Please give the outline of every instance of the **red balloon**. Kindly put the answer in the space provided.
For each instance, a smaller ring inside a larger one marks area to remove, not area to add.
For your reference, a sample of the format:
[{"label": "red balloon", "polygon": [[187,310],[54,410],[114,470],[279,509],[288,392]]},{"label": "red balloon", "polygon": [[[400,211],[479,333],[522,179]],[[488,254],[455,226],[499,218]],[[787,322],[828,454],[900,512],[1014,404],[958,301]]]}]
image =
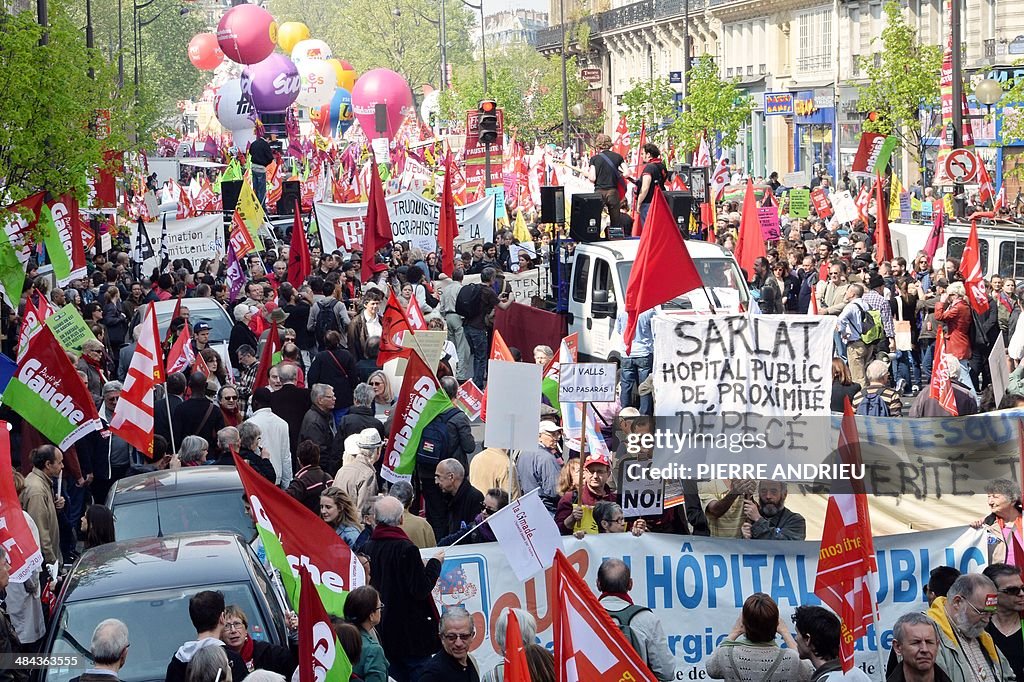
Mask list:
[{"label": "red balloon", "polygon": [[224,54],[219,45],[215,34],[211,32],[203,32],[195,35],[191,40],[188,47],[188,53],[190,61],[198,70],[214,70],[221,64],[224,58]]},{"label": "red balloon", "polygon": [[271,54],[275,48],[277,35],[277,25],[270,13],[262,7],[252,4],[241,4],[231,8],[220,19],[217,30],[217,37],[220,47],[228,58],[240,64],[255,64],[261,62]]}]

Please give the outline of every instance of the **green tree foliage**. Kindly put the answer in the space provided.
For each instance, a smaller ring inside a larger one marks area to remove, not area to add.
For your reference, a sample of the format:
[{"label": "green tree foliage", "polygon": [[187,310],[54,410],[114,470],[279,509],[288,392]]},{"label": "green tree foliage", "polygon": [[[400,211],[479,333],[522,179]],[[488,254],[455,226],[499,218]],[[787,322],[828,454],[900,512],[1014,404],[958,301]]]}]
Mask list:
[{"label": "green tree foliage", "polygon": [[[520,139],[561,143],[562,108],[561,81],[561,63],[558,57],[546,58],[528,46],[513,46],[503,50],[488,54],[488,95],[494,98],[504,110],[506,129],[516,132]],[[442,118],[451,121],[461,121],[467,109],[475,109],[484,97],[481,64],[475,63],[455,69],[452,88],[444,93],[441,100]],[[587,94],[588,84],[580,78],[575,58],[569,58],[566,65],[571,135],[586,135],[599,131],[599,120],[589,103]]]},{"label": "green tree foliage", "polygon": [[916,30],[904,20],[899,2],[888,2],[884,7],[886,23],[879,40],[873,41],[873,47],[881,56],[877,66],[873,55],[861,57],[859,64],[861,72],[866,76],[865,81],[852,83],[858,89],[858,107],[862,113],[875,112],[875,121],[865,120],[864,131],[898,136],[911,156],[920,162],[921,127],[919,123],[919,112],[921,105],[936,105],[939,100],[939,76],[943,53],[939,46],[920,44]]},{"label": "green tree foliage", "polygon": [[[438,25],[441,4],[438,0],[355,0],[339,3],[335,0],[270,0],[268,8],[279,22],[301,21],[309,27],[312,36],[326,41],[331,46],[335,56],[347,60],[361,73],[374,68],[389,68],[403,75],[414,89],[424,84],[438,85],[440,80],[440,37]],[[471,37],[474,33],[474,14],[457,0],[446,1],[447,60],[454,65],[472,63]]]},{"label": "green tree foliage", "polygon": [[711,140],[721,136],[721,145],[725,148],[733,147],[737,142],[739,130],[749,121],[754,101],[738,88],[739,79],[725,80],[720,77],[718,68],[711,56],[705,54],[689,73],[689,80],[685,102],[689,106],[669,128],[669,135],[685,150],[695,150],[703,133]]},{"label": "green tree foliage", "polygon": [[[81,191],[87,171],[101,163],[104,149],[129,149],[128,135],[132,134],[135,114],[130,103],[118,93],[116,68],[95,51],[91,54],[85,47],[84,32],[69,13],[66,0],[49,0],[48,45],[40,46],[41,29],[36,22],[35,12],[28,11],[15,15],[0,14],[0,90],[4,95],[0,100],[0,155],[0,196],[5,204],[43,190],[58,194],[70,191]],[[98,141],[90,128],[98,110],[108,110],[111,116],[112,135],[103,142]],[[87,74],[90,66],[94,71],[94,79]]]},{"label": "green tree foliage", "polygon": [[676,114],[674,99],[675,91],[666,78],[632,80],[630,89],[623,93],[622,100],[629,129],[639,131],[642,122],[646,122],[648,128],[657,126],[667,119],[675,120]]}]

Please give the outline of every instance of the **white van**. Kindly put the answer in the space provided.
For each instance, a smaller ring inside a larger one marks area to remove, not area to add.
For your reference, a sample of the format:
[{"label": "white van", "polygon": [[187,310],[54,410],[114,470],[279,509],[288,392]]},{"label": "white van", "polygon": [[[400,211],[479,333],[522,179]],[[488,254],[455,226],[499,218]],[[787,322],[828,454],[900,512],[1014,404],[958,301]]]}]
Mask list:
[{"label": "white van", "polygon": [[[986,224],[978,223],[979,249],[982,262],[982,274],[987,277],[996,274],[1020,279],[1024,277],[1024,226],[1010,223]],[[933,228],[931,224],[895,223],[890,223],[894,255],[905,258],[909,263],[924,247]],[[936,261],[950,257],[960,259],[971,231],[969,223],[946,223],[943,228],[945,242],[936,250]]]},{"label": "white van", "polygon": [[[611,352],[620,350],[620,344],[614,333],[617,315],[624,310],[626,289],[640,242],[636,239],[582,243],[577,245],[568,286],[568,333],[578,332],[580,360],[606,360]],[[737,312],[749,306],[750,293],[733,256],[717,245],[691,239],[686,246],[701,275],[705,288],[692,291],[664,305],[659,309],[684,313],[707,312]],[[669,278],[674,274],[666,271],[663,276]]]}]

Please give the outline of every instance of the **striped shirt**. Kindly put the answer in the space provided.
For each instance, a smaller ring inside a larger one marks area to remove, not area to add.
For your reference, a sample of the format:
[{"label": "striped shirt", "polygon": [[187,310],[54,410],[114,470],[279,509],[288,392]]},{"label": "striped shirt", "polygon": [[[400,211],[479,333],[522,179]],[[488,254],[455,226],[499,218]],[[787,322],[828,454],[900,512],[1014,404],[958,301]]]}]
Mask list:
[{"label": "striped shirt", "polygon": [[857,392],[852,401],[852,406],[855,412],[863,400],[866,392],[871,395],[880,394],[882,400],[888,405],[889,411],[891,417],[902,417],[902,400],[898,392],[893,388],[879,384],[869,384],[866,388]]}]

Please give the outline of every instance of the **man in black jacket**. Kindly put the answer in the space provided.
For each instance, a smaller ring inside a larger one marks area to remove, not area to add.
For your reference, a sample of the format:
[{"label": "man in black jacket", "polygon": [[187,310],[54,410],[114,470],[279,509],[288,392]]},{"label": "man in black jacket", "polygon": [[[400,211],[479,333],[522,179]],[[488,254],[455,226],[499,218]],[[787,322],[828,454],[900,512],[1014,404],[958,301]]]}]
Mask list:
[{"label": "man in black jacket", "polygon": [[176,433],[172,439],[170,424],[173,414],[184,402],[183,396],[186,386],[186,380],[185,375],[179,372],[168,375],[166,384],[167,396],[154,404],[154,428],[155,434],[162,436],[170,446],[172,453],[176,453],[183,437]]},{"label": "man in black jacket", "polygon": [[386,496],[377,500],[374,505],[376,524],[365,550],[373,567],[370,584],[378,590],[382,603],[397,605],[392,609],[384,609],[378,630],[382,646],[390,663],[388,674],[398,682],[407,682],[418,679],[423,668],[440,648],[438,633],[439,615],[431,593],[440,575],[444,554],[443,549],[424,564],[419,550],[401,528],[404,509],[401,502],[395,498]]},{"label": "man in black jacket", "polygon": [[186,673],[188,664],[197,652],[207,647],[216,646],[223,646],[230,665],[232,682],[238,682],[244,679],[248,673],[247,666],[240,655],[227,647],[221,639],[225,622],[225,603],[223,594],[218,591],[202,591],[193,596],[189,603],[189,613],[191,621],[197,632],[197,639],[185,643],[177,650],[166,669],[165,682],[186,682]]},{"label": "man in black jacket", "polygon": [[[267,168],[275,159],[272,148],[263,135],[259,135],[250,145],[249,152],[251,163],[253,189],[260,203],[263,204],[265,199],[267,186],[266,181]],[[271,142],[276,141],[276,134],[270,133]]]},{"label": "man in black jacket", "polygon": [[483,494],[471,485],[465,475],[465,468],[457,459],[445,459],[436,466],[435,481],[443,493],[446,504],[446,512],[441,533],[437,533],[438,539],[460,532],[467,532],[474,526],[474,520],[481,510],[484,502]]},{"label": "man in black jacket", "polygon": [[207,384],[207,378],[202,372],[194,372],[189,379],[189,386],[191,393],[189,400],[184,401],[172,414],[172,423],[176,441],[180,444],[186,436],[195,435],[202,437],[209,443],[216,443],[216,435],[224,426],[223,415],[219,407],[206,396]]}]

